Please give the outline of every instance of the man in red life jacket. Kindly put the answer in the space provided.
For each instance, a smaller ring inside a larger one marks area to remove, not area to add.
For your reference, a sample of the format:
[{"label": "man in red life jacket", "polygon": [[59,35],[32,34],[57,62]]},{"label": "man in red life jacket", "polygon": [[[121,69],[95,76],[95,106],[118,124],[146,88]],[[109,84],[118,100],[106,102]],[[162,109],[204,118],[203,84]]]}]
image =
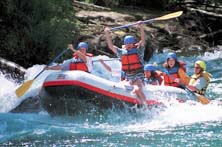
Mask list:
[{"label": "man in red life jacket", "polygon": [[45,69],[56,70],[79,70],[87,72],[91,72],[92,66],[92,58],[91,60],[92,54],[87,53],[88,45],[88,44],[84,42],[80,42],[78,45],[76,50],[74,49],[72,44],[69,44],[68,47],[70,50],[74,51],[73,58],[70,59],[63,62],[63,64],[54,66],[48,67]]},{"label": "man in red life jacket", "polygon": [[177,56],[176,54],[171,52],[172,53],[168,53],[167,58],[166,64],[165,62],[163,65],[164,69],[165,67],[166,73],[165,75],[164,73],[164,85],[169,86],[179,87],[182,88],[181,85],[181,84],[185,85],[189,85],[188,84],[190,80],[190,77],[186,75],[185,63],[178,61]]},{"label": "man in red life jacket", "polygon": [[109,33],[110,32],[110,28],[106,27],[104,31],[105,32],[105,36],[108,44],[109,49],[113,51],[121,60],[122,66],[122,71],[124,71],[126,75],[127,79],[131,85],[141,85],[142,81],[143,77],[144,79],[143,70],[143,63],[144,63],[143,59],[145,47],[145,36],[143,24],[140,22],[138,22],[138,25],[140,29],[141,37],[141,39],[137,44],[134,37],[130,35],[125,36],[124,39],[124,45],[120,48],[114,45],[113,44],[111,37]]}]

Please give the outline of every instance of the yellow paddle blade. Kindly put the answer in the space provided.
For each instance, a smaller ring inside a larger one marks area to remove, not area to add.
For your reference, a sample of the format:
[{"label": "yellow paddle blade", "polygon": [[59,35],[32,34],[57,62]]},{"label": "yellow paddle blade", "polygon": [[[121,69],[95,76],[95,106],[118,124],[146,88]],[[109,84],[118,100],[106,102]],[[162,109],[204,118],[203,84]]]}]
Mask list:
[{"label": "yellow paddle blade", "polygon": [[153,19],[156,20],[164,20],[173,18],[178,17],[181,15],[182,15],[183,11],[179,11],[177,12],[171,13],[160,17]]},{"label": "yellow paddle blade", "polygon": [[18,88],[16,90],[16,96],[19,97],[20,97],[25,94],[25,93],[31,86],[34,80],[35,79],[31,80],[30,80],[24,83]]},{"label": "yellow paddle blade", "polygon": [[201,95],[197,94],[195,94],[200,102],[203,104],[209,104],[210,102],[211,101],[207,98]]}]

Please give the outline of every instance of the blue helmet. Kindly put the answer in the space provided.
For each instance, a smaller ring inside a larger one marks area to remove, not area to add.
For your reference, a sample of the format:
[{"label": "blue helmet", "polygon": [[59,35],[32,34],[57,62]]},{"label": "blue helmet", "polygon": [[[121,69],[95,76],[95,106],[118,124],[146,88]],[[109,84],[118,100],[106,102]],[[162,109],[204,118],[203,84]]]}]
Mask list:
[{"label": "blue helmet", "polygon": [[129,35],[128,35],[124,37],[124,44],[131,44],[135,43],[135,38],[133,36]]},{"label": "blue helmet", "polygon": [[77,47],[77,50],[81,49],[79,48],[84,48],[88,49],[88,44],[84,42],[80,42]]},{"label": "blue helmet", "polygon": [[172,58],[176,60],[177,60],[177,56],[176,53],[171,52],[167,54],[167,60],[170,58]]},{"label": "blue helmet", "polygon": [[155,71],[156,70],[154,66],[151,64],[146,64],[144,67],[144,71]]}]

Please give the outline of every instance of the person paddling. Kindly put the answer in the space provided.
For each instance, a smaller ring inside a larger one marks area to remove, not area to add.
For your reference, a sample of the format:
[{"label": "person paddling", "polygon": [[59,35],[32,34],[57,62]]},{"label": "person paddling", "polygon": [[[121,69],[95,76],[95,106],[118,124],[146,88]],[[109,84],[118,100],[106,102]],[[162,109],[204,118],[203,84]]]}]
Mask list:
[{"label": "person paddling", "polygon": [[206,63],[203,61],[199,60],[195,62],[194,67],[194,73],[191,77],[191,79],[188,86],[187,87],[192,91],[196,93],[204,96],[206,93],[207,88],[210,82],[211,74],[207,72],[206,71]]},{"label": "person paddling", "polygon": [[185,63],[181,61],[178,61],[176,53],[171,52],[167,54],[166,62],[163,65],[164,69],[165,67],[164,81],[164,85],[167,86],[172,86],[182,88],[184,87],[181,85],[188,85],[189,81],[190,81],[190,77],[186,74]]},{"label": "person paddling", "polygon": [[157,85],[161,85],[163,81],[163,72],[156,70],[155,66],[151,64],[148,64],[144,66],[144,73],[145,77],[143,81],[144,81],[145,84]]},{"label": "person paddling", "polygon": [[68,49],[72,50],[74,52],[73,56],[74,57],[70,59],[65,61],[63,64],[49,67],[46,67],[47,70],[79,70],[87,72],[91,72],[92,68],[92,60],[91,58],[93,55],[89,53],[87,53],[88,45],[86,42],[80,42],[77,47],[78,48],[74,49],[72,44],[70,44],[68,45]]},{"label": "person paddling", "polygon": [[[147,84],[154,85],[161,85],[163,81],[163,72],[156,70],[155,66],[151,64],[146,64],[144,67],[144,74],[145,78],[143,80],[143,86],[146,86]],[[142,87],[137,87],[135,90],[136,95],[141,99],[145,99],[145,96],[142,90]]]}]

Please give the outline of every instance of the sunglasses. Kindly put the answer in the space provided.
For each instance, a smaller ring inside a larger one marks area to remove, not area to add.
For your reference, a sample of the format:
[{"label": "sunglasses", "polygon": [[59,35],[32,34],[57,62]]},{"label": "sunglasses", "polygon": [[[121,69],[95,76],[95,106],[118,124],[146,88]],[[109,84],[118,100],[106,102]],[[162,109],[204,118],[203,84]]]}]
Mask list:
[{"label": "sunglasses", "polygon": [[200,69],[200,67],[193,67],[196,69]]}]

